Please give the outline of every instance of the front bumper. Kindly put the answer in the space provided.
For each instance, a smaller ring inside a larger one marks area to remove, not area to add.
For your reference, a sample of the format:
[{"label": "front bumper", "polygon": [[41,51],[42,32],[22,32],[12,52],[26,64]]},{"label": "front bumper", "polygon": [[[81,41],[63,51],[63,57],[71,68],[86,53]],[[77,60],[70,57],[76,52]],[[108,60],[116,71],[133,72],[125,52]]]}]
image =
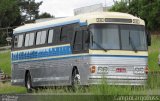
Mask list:
[{"label": "front bumper", "polygon": [[90,76],[89,79],[89,84],[92,84],[90,85],[94,84],[98,84],[107,83],[109,85],[145,85],[147,81],[147,77],[143,76],[139,77],[141,76],[137,77],[128,77],[130,76],[125,77],[115,76],[109,77],[105,76],[107,77],[102,77],[96,76],[98,77],[94,76]]}]

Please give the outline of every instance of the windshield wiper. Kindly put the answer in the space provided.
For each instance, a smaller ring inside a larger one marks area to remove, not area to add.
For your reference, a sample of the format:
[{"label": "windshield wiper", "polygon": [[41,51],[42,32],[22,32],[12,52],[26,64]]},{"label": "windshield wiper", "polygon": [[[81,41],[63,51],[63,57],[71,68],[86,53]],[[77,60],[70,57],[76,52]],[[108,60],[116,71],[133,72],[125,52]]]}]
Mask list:
[{"label": "windshield wiper", "polygon": [[133,41],[131,37],[130,36],[130,31],[129,34],[129,41],[131,44],[132,48],[136,53],[137,51],[137,50]]},{"label": "windshield wiper", "polygon": [[92,41],[92,47],[94,42],[99,48],[100,48],[106,52],[107,52],[107,49],[103,48],[100,44],[93,40],[93,33],[90,31],[89,31],[91,35]]},{"label": "windshield wiper", "polygon": [[106,52],[107,52],[107,49],[104,48],[98,43],[93,40],[91,41],[94,43],[100,48]]}]

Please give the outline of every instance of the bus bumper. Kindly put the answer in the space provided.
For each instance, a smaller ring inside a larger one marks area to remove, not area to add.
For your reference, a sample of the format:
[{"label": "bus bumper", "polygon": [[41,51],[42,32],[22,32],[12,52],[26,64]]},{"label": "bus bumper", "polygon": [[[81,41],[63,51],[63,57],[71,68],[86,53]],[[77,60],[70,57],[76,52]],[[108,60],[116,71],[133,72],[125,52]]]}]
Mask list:
[{"label": "bus bumper", "polygon": [[119,77],[115,76],[113,77],[112,75],[112,78],[107,76],[105,77],[94,76],[90,76],[89,79],[89,84],[93,85],[96,84],[101,84],[105,83],[109,85],[145,85],[147,81],[147,77],[142,77],[144,76],[140,77],[123,77],[117,76]]}]

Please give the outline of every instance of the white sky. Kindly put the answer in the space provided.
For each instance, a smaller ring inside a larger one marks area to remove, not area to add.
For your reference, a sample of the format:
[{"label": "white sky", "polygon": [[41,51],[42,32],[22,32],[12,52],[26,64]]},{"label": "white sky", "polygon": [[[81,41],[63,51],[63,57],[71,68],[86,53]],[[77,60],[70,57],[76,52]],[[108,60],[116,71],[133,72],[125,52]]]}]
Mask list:
[{"label": "white sky", "polygon": [[91,5],[96,4],[104,3],[102,4],[105,5],[105,1],[106,1],[106,6],[110,6],[113,5],[113,0],[39,0],[35,0],[36,2],[43,1],[43,3],[40,7],[40,13],[47,12],[57,17],[72,16],[73,14],[73,10],[76,8],[78,8]]}]

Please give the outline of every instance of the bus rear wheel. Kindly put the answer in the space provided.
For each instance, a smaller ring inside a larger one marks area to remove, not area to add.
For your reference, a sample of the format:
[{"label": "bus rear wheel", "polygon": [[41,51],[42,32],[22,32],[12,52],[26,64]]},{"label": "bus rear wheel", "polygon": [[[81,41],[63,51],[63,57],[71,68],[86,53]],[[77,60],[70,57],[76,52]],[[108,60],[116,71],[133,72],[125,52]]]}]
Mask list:
[{"label": "bus rear wheel", "polygon": [[28,93],[31,93],[32,91],[32,83],[30,73],[27,73],[26,78],[25,85]]},{"label": "bus rear wheel", "polygon": [[72,87],[73,91],[77,91],[79,89],[80,85],[80,75],[77,69],[74,69],[72,73]]}]

